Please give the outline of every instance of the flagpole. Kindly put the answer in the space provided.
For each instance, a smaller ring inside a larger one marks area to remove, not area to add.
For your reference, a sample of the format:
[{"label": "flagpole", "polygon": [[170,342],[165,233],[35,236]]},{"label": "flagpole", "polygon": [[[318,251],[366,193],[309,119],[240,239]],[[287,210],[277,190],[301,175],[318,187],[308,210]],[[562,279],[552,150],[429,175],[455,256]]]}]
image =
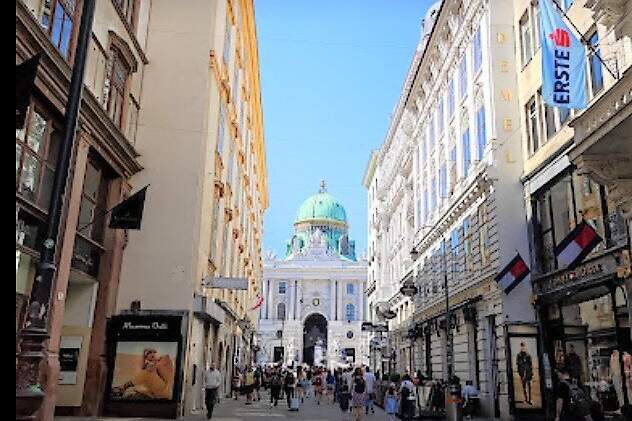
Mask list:
[{"label": "flagpole", "polygon": [[589,48],[591,52],[595,55],[608,72],[615,80],[619,80],[619,76],[615,75],[615,74],[608,66],[604,61],[596,50],[590,43],[588,40],[586,40],[582,33],[557,2],[556,0],[550,0],[555,6],[561,14],[565,17],[568,22],[575,30],[579,36],[582,43]]}]

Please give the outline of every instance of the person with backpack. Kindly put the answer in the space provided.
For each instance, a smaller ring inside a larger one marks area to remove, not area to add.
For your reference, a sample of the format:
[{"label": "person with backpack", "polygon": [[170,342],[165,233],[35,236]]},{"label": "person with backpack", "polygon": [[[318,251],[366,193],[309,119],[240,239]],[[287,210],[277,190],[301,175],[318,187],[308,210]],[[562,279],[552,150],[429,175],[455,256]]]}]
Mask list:
[{"label": "person with backpack", "polygon": [[557,370],[559,382],[557,387],[556,412],[555,421],[592,421],[591,412],[591,400],[586,392],[577,384],[576,380],[571,379],[570,373],[567,368],[563,367]]},{"label": "person with backpack", "polygon": [[367,396],[366,382],[363,377],[362,368],[357,368],[352,380],[352,403],[354,416],[356,421],[360,421],[363,419]]},{"label": "person with backpack", "polygon": [[350,404],[352,399],[351,394],[347,385],[343,385],[340,390],[339,394],[338,399],[339,406],[342,412],[342,421],[349,421]]},{"label": "person with backpack", "polygon": [[405,374],[402,378],[402,381],[400,385],[400,399],[401,419],[406,420],[412,420],[414,413],[414,406],[415,398],[413,392],[415,386],[414,385],[409,375]]},{"label": "person with backpack", "polygon": [[295,377],[291,370],[288,370],[285,376],[284,381],[284,386],[287,402],[288,410],[292,410],[292,399],[294,398],[295,382]]},{"label": "person with backpack", "polygon": [[280,394],[283,382],[279,368],[275,368],[271,375],[270,380],[270,406],[277,406],[280,396]]}]

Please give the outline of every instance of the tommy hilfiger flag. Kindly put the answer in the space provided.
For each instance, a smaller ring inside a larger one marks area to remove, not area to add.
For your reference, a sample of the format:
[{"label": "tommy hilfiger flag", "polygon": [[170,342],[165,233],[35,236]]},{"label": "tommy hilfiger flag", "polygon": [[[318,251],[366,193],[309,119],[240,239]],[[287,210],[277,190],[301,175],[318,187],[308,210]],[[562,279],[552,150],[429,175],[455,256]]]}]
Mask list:
[{"label": "tommy hilfiger flag", "polygon": [[571,269],[578,265],[602,240],[595,230],[587,222],[583,221],[569,233],[555,249],[555,255],[559,263]]},{"label": "tommy hilfiger flag", "polygon": [[511,261],[495,278],[495,279],[501,289],[502,288],[506,295],[508,294],[531,272],[522,258],[519,253],[518,253]]}]

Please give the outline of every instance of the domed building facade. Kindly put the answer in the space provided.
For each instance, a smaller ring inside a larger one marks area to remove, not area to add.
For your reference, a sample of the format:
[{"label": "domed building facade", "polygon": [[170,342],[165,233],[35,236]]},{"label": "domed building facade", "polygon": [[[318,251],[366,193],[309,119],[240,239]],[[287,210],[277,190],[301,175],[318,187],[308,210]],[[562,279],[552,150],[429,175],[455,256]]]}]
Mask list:
[{"label": "domed building facade", "polygon": [[265,258],[262,290],[264,301],[260,308],[259,337],[260,348],[258,359],[260,363],[282,363],[286,365],[306,364],[332,368],[342,365],[368,363],[366,340],[361,331],[361,324],[365,317],[366,261],[356,257],[355,242],[349,238],[349,226],[344,206],[333,196],[327,192],[325,183],[321,182],[320,191],[303,202],[293,223],[294,233],[286,245],[285,257],[279,258],[270,253]]}]

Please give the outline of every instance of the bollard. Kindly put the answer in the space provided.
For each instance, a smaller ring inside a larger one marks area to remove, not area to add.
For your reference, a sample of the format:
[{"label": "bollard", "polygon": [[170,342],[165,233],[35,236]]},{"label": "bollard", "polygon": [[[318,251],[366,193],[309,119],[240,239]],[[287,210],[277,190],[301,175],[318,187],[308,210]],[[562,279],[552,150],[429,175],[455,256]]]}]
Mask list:
[{"label": "bollard", "polygon": [[461,387],[459,383],[451,383],[446,389],[446,421],[463,421],[463,406],[461,394]]}]

